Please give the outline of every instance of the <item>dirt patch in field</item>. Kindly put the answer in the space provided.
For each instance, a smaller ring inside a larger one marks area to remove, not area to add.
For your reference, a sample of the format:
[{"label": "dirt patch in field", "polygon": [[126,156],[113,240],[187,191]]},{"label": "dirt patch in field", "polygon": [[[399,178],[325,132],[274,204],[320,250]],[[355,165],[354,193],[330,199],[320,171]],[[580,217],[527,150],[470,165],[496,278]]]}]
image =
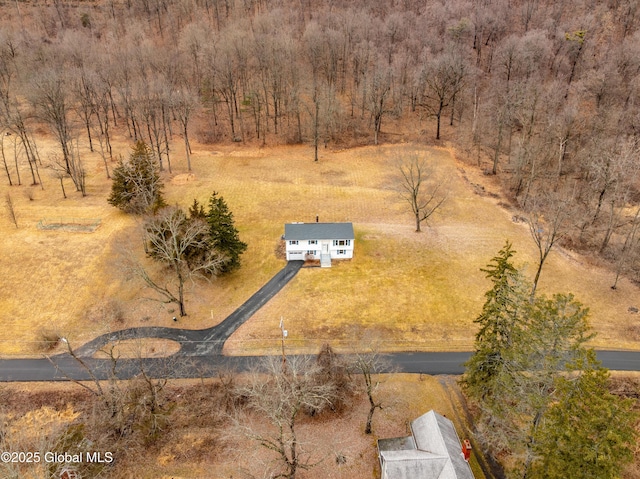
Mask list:
[{"label": "dirt patch in field", "polygon": [[171,183],[174,185],[183,185],[189,182],[195,181],[196,177],[194,174],[190,173],[186,174],[179,174],[175,176],[171,179]]},{"label": "dirt patch in field", "polygon": [[167,357],[177,353],[180,349],[180,344],[174,341],[168,340],[144,338],[140,339],[125,340],[107,344],[96,353],[93,357],[103,359],[111,357],[118,358],[150,358]]}]

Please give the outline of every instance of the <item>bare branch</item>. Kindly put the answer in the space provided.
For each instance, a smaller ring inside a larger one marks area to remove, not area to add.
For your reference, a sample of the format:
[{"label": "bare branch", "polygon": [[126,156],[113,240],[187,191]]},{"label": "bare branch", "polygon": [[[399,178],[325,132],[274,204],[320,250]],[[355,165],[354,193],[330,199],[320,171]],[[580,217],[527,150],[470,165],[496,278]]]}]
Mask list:
[{"label": "bare branch", "polygon": [[144,225],[144,237],[145,247],[148,255],[163,265],[169,274],[165,276],[168,280],[164,285],[152,277],[149,273],[133,256],[129,255],[129,270],[144,281],[146,285],[158,293],[163,299],[165,303],[172,303],[178,305],[181,316],[186,316],[184,297],[185,284],[188,280],[192,282],[199,278],[209,279],[219,273],[227,260],[227,256],[221,253],[210,244],[209,224],[199,218],[187,218],[184,212],[178,207],[166,207],[157,215],[147,220]]},{"label": "bare branch", "polygon": [[18,228],[18,224],[17,219],[15,208],[13,201],[9,193],[7,191],[5,198],[5,206],[9,217],[14,224],[16,228]]},{"label": "bare branch", "polygon": [[318,380],[320,368],[312,356],[290,356],[285,364],[280,357],[267,357],[261,364],[261,369],[254,371],[250,376],[247,384],[238,389],[238,394],[248,400],[248,409],[260,417],[268,419],[271,426],[268,430],[258,431],[247,416],[236,415],[234,421],[243,434],[255,441],[263,447],[277,453],[280,471],[271,477],[281,477],[294,478],[297,470],[311,469],[325,458],[313,458],[313,454],[305,449],[296,429],[299,413],[304,412],[314,414],[331,405],[335,394],[335,385],[330,382],[326,383]]},{"label": "bare branch", "polygon": [[[557,194],[538,195],[530,204],[527,220],[531,236],[535,243],[539,253],[538,266],[534,280],[531,295],[532,300],[535,294],[543,266],[551,250],[557,242],[567,235],[569,226],[568,222],[570,215],[570,207],[572,203],[571,199]],[[545,217],[543,211],[547,213]]]},{"label": "bare branch", "polygon": [[426,222],[443,205],[447,198],[445,187],[448,181],[437,176],[432,167],[414,151],[406,153],[401,153],[398,169],[400,173],[399,186],[401,197],[410,204],[411,210],[415,218],[416,232],[420,232],[422,222]]}]

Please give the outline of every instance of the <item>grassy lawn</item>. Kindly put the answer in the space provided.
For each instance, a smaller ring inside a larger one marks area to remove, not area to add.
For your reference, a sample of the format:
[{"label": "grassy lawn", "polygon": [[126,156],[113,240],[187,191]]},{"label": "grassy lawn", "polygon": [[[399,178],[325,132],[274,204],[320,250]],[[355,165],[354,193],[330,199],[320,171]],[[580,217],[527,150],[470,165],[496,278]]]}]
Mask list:
[{"label": "grassy lawn", "polygon": [[[394,189],[397,157],[407,146],[365,147],[340,151],[323,150],[319,163],[313,163],[309,147],[242,148],[195,145],[190,174],[182,163],[180,145],[174,146],[173,174],[164,173],[166,201],[186,207],[196,198],[204,203],[214,190],[222,194],[233,212],[242,238],[249,245],[240,270],[229,276],[191,285],[187,297],[188,316],[180,320],[180,327],[206,328],[222,320],[285,265],[275,254],[285,222],[297,221],[353,221],[356,233],[355,258],[326,269],[304,268],[292,282],[234,335],[226,349],[234,355],[276,351],[279,347],[279,321],[282,316],[289,334],[287,345],[292,350],[316,349],[321,342],[330,341],[339,349],[374,343],[384,350],[433,350],[470,349],[476,331],[473,322],[481,307],[488,284],[480,270],[509,238],[518,252],[516,259],[532,275],[537,255],[525,225],[511,222],[511,213],[498,206],[499,198],[476,194],[471,167],[463,171],[448,150],[414,146],[450,178],[448,202],[421,235],[413,232],[412,216]],[[144,261],[136,218],[128,217],[106,204],[110,183],[96,154],[83,152],[88,165],[88,196],[81,199],[67,179],[68,199],[63,199],[58,183],[42,169],[45,190],[33,186],[8,187],[5,181],[0,187],[3,199],[10,192],[21,228],[16,229],[5,214],[0,215],[3,238],[0,244],[2,288],[0,307],[4,325],[0,338],[0,354],[36,354],[44,333],[56,332],[78,345],[105,331],[131,326],[152,325],[173,326],[174,307],[149,300],[154,295],[121,267],[127,250]],[[639,289],[623,280],[616,292],[611,291],[612,273],[597,268],[572,253],[553,251],[543,272],[540,285],[541,292],[572,292],[592,310],[591,321],[598,335],[593,344],[602,347],[639,349],[640,343],[630,331],[632,317],[626,310],[640,295]],[[44,232],[35,228],[39,218],[101,218],[101,225],[95,233]],[[102,305],[116,301],[123,310],[118,322],[98,313]],[[115,151],[128,154],[129,143],[121,142]],[[43,140],[40,149],[52,151],[54,144]],[[147,263],[159,275],[157,266]]]}]

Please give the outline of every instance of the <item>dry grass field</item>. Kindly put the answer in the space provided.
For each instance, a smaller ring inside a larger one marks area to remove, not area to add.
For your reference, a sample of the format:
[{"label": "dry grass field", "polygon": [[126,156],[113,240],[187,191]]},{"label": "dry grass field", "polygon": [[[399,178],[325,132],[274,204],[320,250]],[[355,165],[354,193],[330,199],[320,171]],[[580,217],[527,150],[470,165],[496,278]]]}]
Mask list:
[{"label": "dry grass field", "polygon": [[[480,270],[509,239],[518,252],[516,259],[532,275],[537,255],[526,225],[512,222],[512,213],[501,206],[490,179],[457,162],[450,150],[413,145],[390,145],[339,150],[322,149],[320,161],[314,164],[309,146],[258,147],[194,145],[192,173],[186,170],[182,143],[174,141],[171,173],[164,172],[166,200],[187,207],[195,198],[204,202],[214,190],[223,195],[234,214],[241,238],[249,245],[240,270],[229,276],[191,285],[187,298],[188,316],[180,320],[180,327],[206,328],[222,320],[285,264],[276,255],[284,223],[294,221],[353,221],[356,233],[355,258],[326,269],[304,268],[296,278],[233,336],[226,346],[230,354],[274,353],[279,346],[281,316],[289,333],[287,345],[291,351],[313,350],[328,340],[339,350],[374,342],[383,350],[458,350],[471,348],[475,332],[473,320],[478,315],[488,283]],[[2,331],[0,335],[0,355],[41,354],[43,337],[65,336],[76,346],[106,331],[131,326],[154,325],[173,326],[174,308],[149,299],[154,295],[122,268],[128,250],[144,260],[136,219],[120,212],[105,202],[111,188],[98,154],[81,151],[88,167],[88,197],[82,198],[65,179],[69,199],[63,199],[59,184],[43,166],[41,173],[45,187],[0,185],[2,203],[9,193],[15,206],[19,229],[10,222],[4,207],[0,213],[0,268]],[[591,309],[591,322],[598,335],[592,344],[602,348],[640,349],[638,318],[626,311],[640,296],[638,287],[624,281],[612,292],[613,274],[572,253],[554,249],[542,273],[540,292],[571,292]],[[397,156],[407,149],[415,149],[433,162],[441,173],[449,176],[449,200],[420,235],[415,233],[410,212],[395,190]],[[38,230],[36,225],[42,218],[100,218],[100,227],[93,233]],[[39,145],[44,162],[56,144],[44,138]],[[127,156],[130,143],[121,140],[115,151]],[[23,183],[29,182],[23,170]]]}]

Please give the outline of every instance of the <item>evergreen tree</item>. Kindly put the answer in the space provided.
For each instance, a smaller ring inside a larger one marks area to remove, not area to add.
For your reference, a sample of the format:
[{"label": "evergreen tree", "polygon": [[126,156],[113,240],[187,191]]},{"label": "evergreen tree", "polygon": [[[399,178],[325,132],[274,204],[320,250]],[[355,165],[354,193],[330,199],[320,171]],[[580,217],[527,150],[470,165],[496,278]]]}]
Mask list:
[{"label": "evergreen tree", "polygon": [[534,462],[530,478],[563,479],[569,477],[573,479],[613,479],[619,477],[623,467],[633,459],[632,446],[635,442],[637,434],[633,426],[638,417],[632,410],[633,400],[620,398],[610,393],[608,389],[609,372],[597,363],[594,352],[590,351],[587,357],[578,361],[573,367],[580,372],[576,375],[561,375],[556,378],[555,401],[550,407],[541,425],[535,449],[538,459]]},{"label": "evergreen tree", "polygon": [[582,361],[590,352],[585,347],[585,342],[592,338],[587,321],[589,311],[570,294],[555,294],[549,299],[543,296],[527,301],[527,312],[525,322],[521,331],[522,337],[517,339],[517,360],[513,369],[514,384],[512,401],[515,406],[511,413],[514,429],[519,430],[520,444],[525,444],[521,466],[523,478],[530,477],[530,468],[536,456],[535,448],[540,437],[539,428],[555,396],[555,382],[557,378],[571,369],[571,364]]},{"label": "evergreen tree", "polygon": [[501,384],[498,379],[507,362],[512,350],[514,338],[523,320],[523,313],[526,308],[527,288],[524,280],[510,260],[515,253],[508,240],[496,257],[493,258],[487,268],[482,270],[494,285],[485,295],[486,300],[481,313],[475,321],[480,327],[476,337],[474,354],[466,364],[466,370],[462,383],[471,396],[485,400],[497,394],[496,388]]},{"label": "evergreen tree", "polygon": [[201,219],[206,221],[207,216],[203,205],[199,203],[197,199],[194,199],[192,206],[188,210],[190,220],[191,219]]},{"label": "evergreen tree", "polygon": [[[215,250],[221,253],[218,249],[214,247],[211,239],[210,230],[207,220],[207,216],[203,205],[199,203],[195,198],[192,205],[188,211],[188,217],[185,217],[185,223],[190,223],[201,222],[206,226],[199,234],[195,242],[186,249],[184,255],[186,261],[188,265],[197,265],[208,255],[210,250]],[[225,255],[225,259],[220,266],[220,269],[227,260]],[[218,271],[222,273],[222,268]]]},{"label": "evergreen tree", "polygon": [[528,310],[526,317],[526,337],[519,341],[519,349],[527,362],[522,366],[530,370],[558,371],[566,369],[567,365],[585,356],[586,352],[584,344],[595,336],[590,330],[587,320],[590,311],[576,300],[572,294],[555,294],[549,299],[542,295],[536,299]]},{"label": "evergreen tree", "polygon": [[[234,225],[233,215],[230,211],[224,199],[214,192],[209,199],[209,208],[206,216],[206,220],[209,225],[210,231],[210,239],[214,248],[227,257],[228,259],[222,268],[222,272],[228,272],[232,271],[240,266],[240,256],[247,248],[247,244],[241,241],[237,230]],[[199,213],[198,207],[197,203],[194,203],[193,209]]]},{"label": "evergreen tree", "polygon": [[107,201],[112,205],[128,213],[143,214],[155,212],[165,205],[162,195],[163,186],[159,173],[159,167],[153,156],[152,150],[142,141],[138,141],[134,146],[129,159],[126,163],[121,160],[113,172],[112,191]]}]

